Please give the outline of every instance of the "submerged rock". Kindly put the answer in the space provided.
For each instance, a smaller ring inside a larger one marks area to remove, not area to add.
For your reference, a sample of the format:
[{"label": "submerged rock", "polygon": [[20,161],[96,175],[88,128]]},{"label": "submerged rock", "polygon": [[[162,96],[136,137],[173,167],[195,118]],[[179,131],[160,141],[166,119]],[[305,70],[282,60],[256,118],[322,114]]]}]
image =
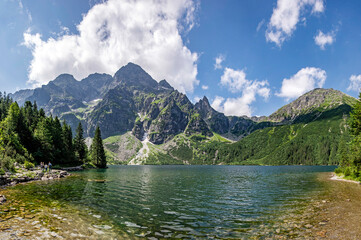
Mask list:
[{"label": "submerged rock", "polygon": [[6,197],[4,195],[0,195],[0,204],[2,204],[7,201]]}]

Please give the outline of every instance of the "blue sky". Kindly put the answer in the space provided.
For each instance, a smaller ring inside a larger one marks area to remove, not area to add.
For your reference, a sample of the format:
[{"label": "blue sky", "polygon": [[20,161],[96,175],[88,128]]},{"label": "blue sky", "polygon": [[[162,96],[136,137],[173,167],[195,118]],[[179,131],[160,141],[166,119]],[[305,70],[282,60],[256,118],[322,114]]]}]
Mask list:
[{"label": "blue sky", "polygon": [[[139,64],[158,81],[165,78],[180,91],[185,92],[192,102],[206,95],[215,109],[230,115],[269,115],[287,102],[316,87],[335,88],[357,98],[361,83],[361,5],[361,1],[293,0],[251,0],[193,1],[189,0],[169,1],[125,1],[112,0],[106,1],[0,0],[0,50],[2,57],[0,61],[0,90],[9,92],[38,86],[54,79],[58,74],[66,72],[72,74],[79,80],[94,72],[105,72],[111,74],[130,61]],[[219,65],[215,67],[217,57]]]}]

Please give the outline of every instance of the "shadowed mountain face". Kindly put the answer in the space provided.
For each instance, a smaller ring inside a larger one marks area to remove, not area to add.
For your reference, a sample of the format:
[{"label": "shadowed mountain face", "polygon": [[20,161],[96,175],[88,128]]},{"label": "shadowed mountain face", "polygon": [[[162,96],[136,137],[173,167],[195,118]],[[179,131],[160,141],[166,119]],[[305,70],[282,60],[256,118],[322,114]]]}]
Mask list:
[{"label": "shadowed mountain face", "polygon": [[77,124],[81,121],[85,129],[86,136],[92,136],[98,124],[104,138],[125,133],[131,131],[135,137],[141,140],[146,136],[155,144],[160,144],[168,141],[178,134],[184,133],[188,136],[194,135],[211,136],[216,133],[233,140],[241,139],[256,130],[271,126],[291,124],[297,121],[311,121],[316,118],[319,113],[343,105],[351,105],[355,99],[333,89],[315,89],[277,111],[268,117],[254,118],[227,116],[215,110],[211,107],[206,96],[194,105],[189,100],[187,96],[177,91],[165,80],[157,82],[137,64],[129,63],[118,70],[113,77],[107,74],[95,73],[78,82],[72,75],[63,74],[47,84],[33,90],[21,90],[10,96],[21,105],[26,101],[36,101],[39,107],[43,107],[47,114],[55,115],[66,121],[75,131]]}]

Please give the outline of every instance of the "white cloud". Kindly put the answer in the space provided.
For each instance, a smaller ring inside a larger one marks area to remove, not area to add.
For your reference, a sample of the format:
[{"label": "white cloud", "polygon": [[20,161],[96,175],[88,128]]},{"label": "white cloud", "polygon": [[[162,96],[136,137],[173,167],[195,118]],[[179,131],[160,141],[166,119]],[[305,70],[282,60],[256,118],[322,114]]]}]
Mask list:
[{"label": "white cloud", "polygon": [[29,8],[24,7],[24,6],[21,0],[18,0],[18,4],[20,12],[20,14],[24,14],[24,10],[26,15],[27,15],[29,23],[30,22],[32,22],[32,16],[29,10],[27,9]]},{"label": "white cloud", "polygon": [[181,34],[191,29],[194,24],[195,13],[198,5],[191,0],[182,0],[178,1],[168,0],[146,0],[142,1],[130,0],[109,0],[109,1],[95,5],[88,12],[77,27],[79,34],[66,33],[60,36],[43,40],[39,33],[32,34],[28,31],[24,33],[24,45],[31,49],[33,57],[29,69],[28,82],[34,86],[39,86],[46,83],[62,73],[69,73],[74,75],[76,79],[81,79],[94,72],[103,72],[113,74],[122,66],[132,62],[140,65],[156,80],[166,79],[173,86],[183,92],[187,91],[191,92],[199,82],[196,78],[197,74],[197,64],[198,54],[189,50],[184,44]]},{"label": "white cloud", "polygon": [[223,67],[222,68],[222,63],[225,59],[225,56],[221,54],[219,55],[215,59],[214,69],[222,69]]},{"label": "white cloud", "polygon": [[266,81],[248,80],[244,71],[242,70],[234,70],[229,68],[225,68],[224,73],[221,78],[221,84],[228,87],[229,90],[234,93],[241,92],[241,96],[237,98],[230,98],[224,99],[223,97],[217,96],[212,103],[212,107],[218,111],[225,113],[225,115],[240,116],[246,115],[251,117],[253,110],[251,106],[250,106],[256,99],[257,94],[267,100],[270,94],[270,89],[266,86],[268,86],[268,82]]},{"label": "white cloud", "polygon": [[202,85],[202,89],[204,90],[208,90],[209,86],[205,85]]},{"label": "white cloud", "polygon": [[193,103],[195,103],[200,102],[198,101],[202,99],[198,96],[195,96],[193,99]]},{"label": "white cloud", "polygon": [[[297,25],[300,20],[300,16],[310,7],[312,8],[311,13],[320,13],[324,11],[324,7],[323,0],[277,0],[277,7],[273,9],[272,15],[266,31],[266,39],[267,41],[276,43],[280,47],[284,41],[292,35],[295,30]],[[303,17],[303,21],[305,22],[305,18]]]},{"label": "white cloud", "polygon": [[211,105],[214,109],[218,111],[222,111],[223,110],[222,103],[223,103],[225,99],[224,98],[220,96],[216,96]]},{"label": "white cloud", "polygon": [[281,90],[279,93],[276,93],[277,96],[286,98],[288,102],[288,100],[298,97],[307,92],[317,87],[321,88],[324,84],[327,76],[325,71],[319,68],[309,67],[300,69],[296,74],[292,76],[288,79],[283,79]]},{"label": "white cloud", "polygon": [[221,77],[221,85],[228,87],[228,90],[232,92],[233,93],[240,92],[249,81],[249,80],[246,79],[246,72],[245,74],[244,70],[234,70],[230,68],[225,68],[223,75]]},{"label": "white cloud", "polygon": [[359,75],[352,75],[349,80],[350,80],[350,84],[348,88],[346,89],[349,91],[357,91],[357,92],[361,91],[361,74]]},{"label": "white cloud", "polygon": [[319,31],[317,36],[314,37],[315,43],[319,46],[321,50],[325,50],[325,45],[331,45],[335,40],[335,34],[333,32],[325,34],[321,31]]},{"label": "white cloud", "polygon": [[265,23],[265,19],[262,19],[258,24],[256,30],[258,33],[259,31],[264,24]]}]

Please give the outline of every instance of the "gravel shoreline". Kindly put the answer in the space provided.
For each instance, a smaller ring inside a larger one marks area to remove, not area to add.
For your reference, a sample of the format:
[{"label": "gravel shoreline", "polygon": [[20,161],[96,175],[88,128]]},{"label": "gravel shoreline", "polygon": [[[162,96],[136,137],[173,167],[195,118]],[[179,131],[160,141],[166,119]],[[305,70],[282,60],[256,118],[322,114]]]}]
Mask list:
[{"label": "gravel shoreline", "polygon": [[333,175],[330,179],[332,180],[341,181],[353,183],[360,184],[361,186],[361,182],[358,181],[345,179],[341,176],[339,176],[334,173],[333,174]]},{"label": "gravel shoreline", "polygon": [[333,173],[329,173],[325,175],[322,175],[321,180],[325,182],[327,188],[325,193],[322,197],[321,204],[318,208],[313,217],[313,221],[316,227],[312,232],[312,239],[361,239],[361,186],[359,182],[340,178]]}]

